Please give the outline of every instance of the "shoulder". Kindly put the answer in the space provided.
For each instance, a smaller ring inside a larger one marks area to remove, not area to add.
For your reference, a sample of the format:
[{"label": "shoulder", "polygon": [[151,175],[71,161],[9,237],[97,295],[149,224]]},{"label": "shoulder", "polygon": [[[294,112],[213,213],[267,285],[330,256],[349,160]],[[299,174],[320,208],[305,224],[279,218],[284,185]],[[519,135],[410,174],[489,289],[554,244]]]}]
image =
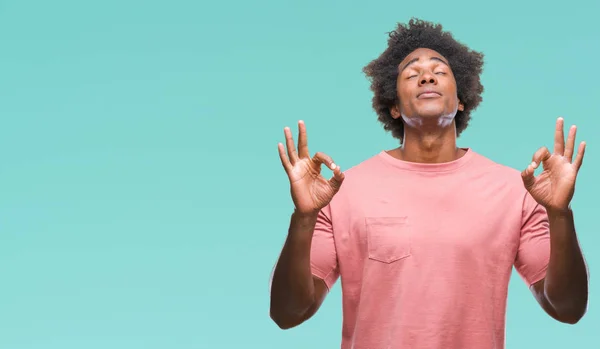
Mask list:
[{"label": "shoulder", "polygon": [[354,165],[343,171],[345,178],[344,182],[353,183],[367,180],[371,180],[376,177],[387,171],[385,162],[381,158],[381,153],[377,153],[372,155],[366,159],[361,161],[357,164]]},{"label": "shoulder", "polygon": [[383,177],[390,177],[390,171],[385,162],[381,160],[380,153],[369,156],[369,157],[346,169],[341,168],[344,175],[344,179],[339,191],[334,197],[333,201],[338,202],[355,201],[357,197],[364,197],[365,193],[372,193],[375,188],[379,186]]},{"label": "shoulder", "polygon": [[474,151],[472,165],[471,169],[474,171],[483,171],[503,181],[516,182],[522,185],[521,170],[514,168],[491,159],[488,157]]},{"label": "shoulder", "polygon": [[488,186],[497,196],[507,198],[523,203],[523,200],[531,199],[528,194],[528,192],[524,186],[521,174],[521,170],[493,160],[481,154],[475,153],[472,166],[470,168],[470,173],[469,178],[475,181],[480,180]]}]

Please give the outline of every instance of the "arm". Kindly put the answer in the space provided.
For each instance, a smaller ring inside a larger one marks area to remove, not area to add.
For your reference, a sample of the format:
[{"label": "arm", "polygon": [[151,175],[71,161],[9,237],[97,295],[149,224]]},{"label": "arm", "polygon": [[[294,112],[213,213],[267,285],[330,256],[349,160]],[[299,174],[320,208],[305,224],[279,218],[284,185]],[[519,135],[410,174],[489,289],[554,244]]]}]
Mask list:
[{"label": "arm", "polygon": [[548,314],[559,321],[571,324],[575,324],[582,318],[586,311],[588,298],[588,277],[586,265],[577,240],[572,210],[565,211],[548,211],[548,215],[550,231],[550,240],[551,252],[546,277],[533,285],[532,290],[537,300]]},{"label": "arm", "polygon": [[311,242],[317,219],[317,214],[302,214],[295,212],[292,216],[289,232],[274,272],[271,288],[271,294],[270,315],[274,322],[282,329],[288,329],[299,325],[314,315],[322,303],[328,291],[324,281],[312,275],[310,261]]},{"label": "arm", "polygon": [[[576,236],[570,202],[574,195],[576,178],[582,164],[586,145],[584,141],[580,143],[579,148],[575,151],[576,126],[570,126],[566,144],[564,138],[564,119],[558,118],[556,123],[554,149],[552,155],[546,147],[542,147],[534,154],[532,163],[521,173],[525,187],[538,204],[544,208],[547,214],[541,219],[540,209],[532,216],[534,221],[541,222],[540,228],[536,229],[534,223],[525,228],[534,234],[532,239],[527,238],[521,263],[521,269],[532,277],[528,272],[531,267],[529,262],[535,261],[532,265],[539,269],[541,258],[548,262],[545,278],[532,285],[532,291],[546,312],[559,321],[574,324],[580,320],[586,311],[588,295],[587,270]],[[540,164],[544,170],[536,177],[533,172]],[[545,256],[535,258],[535,251]],[[550,249],[547,249],[548,234]],[[542,246],[541,250],[535,245]],[[537,238],[536,234],[542,238]]]},{"label": "arm", "polygon": [[[337,264],[335,245],[333,241],[333,228],[327,212],[329,203],[339,190],[344,179],[344,175],[339,167],[335,165],[332,159],[324,153],[318,152],[311,158],[309,154],[306,129],[303,121],[298,121],[299,130],[298,151],[294,145],[290,129],[286,127],[284,131],[286,139],[287,156],[283,144],[278,144],[280,160],[289,178],[295,210],[291,220],[287,238],[274,271],[271,288],[270,316],[280,328],[285,329],[299,325],[315,314],[323,301],[327,292],[337,277]],[[333,171],[333,177],[328,180],[320,174],[323,163]]]}]

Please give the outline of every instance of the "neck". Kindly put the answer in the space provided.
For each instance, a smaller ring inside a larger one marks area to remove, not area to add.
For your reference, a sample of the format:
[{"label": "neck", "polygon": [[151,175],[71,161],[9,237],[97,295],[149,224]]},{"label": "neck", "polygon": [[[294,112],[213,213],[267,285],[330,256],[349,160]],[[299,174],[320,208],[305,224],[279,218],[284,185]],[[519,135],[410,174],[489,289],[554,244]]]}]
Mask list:
[{"label": "neck", "polygon": [[428,131],[422,129],[410,128],[405,123],[405,131],[402,146],[390,152],[391,155],[408,162],[429,163],[441,163],[453,161],[461,157],[466,152],[462,149],[457,148],[456,139],[456,131],[454,121],[449,127]]}]

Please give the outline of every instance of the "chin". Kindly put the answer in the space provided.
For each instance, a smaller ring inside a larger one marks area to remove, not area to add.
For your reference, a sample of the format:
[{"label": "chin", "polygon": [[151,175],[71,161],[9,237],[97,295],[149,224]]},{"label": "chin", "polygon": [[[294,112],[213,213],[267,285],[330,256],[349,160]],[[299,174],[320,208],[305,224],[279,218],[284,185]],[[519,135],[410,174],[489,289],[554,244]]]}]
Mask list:
[{"label": "chin", "polygon": [[403,120],[410,125],[416,126],[429,124],[430,125],[436,124],[436,126],[445,127],[451,125],[457,112],[449,112],[446,110],[435,108],[420,110],[412,116],[402,116]]},{"label": "chin", "polygon": [[444,110],[424,110],[417,113],[416,116],[421,118],[428,119],[437,119],[443,117],[445,114]]},{"label": "chin", "polygon": [[440,109],[437,109],[433,110],[423,110],[416,114],[419,118],[435,120],[436,119],[453,119],[456,114],[455,112],[449,112],[446,110]]}]

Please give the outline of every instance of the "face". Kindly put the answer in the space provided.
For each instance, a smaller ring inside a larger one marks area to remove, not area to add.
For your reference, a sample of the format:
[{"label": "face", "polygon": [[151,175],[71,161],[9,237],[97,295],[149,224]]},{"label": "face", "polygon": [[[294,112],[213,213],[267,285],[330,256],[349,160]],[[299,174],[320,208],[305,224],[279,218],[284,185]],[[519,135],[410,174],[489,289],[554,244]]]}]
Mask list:
[{"label": "face", "polygon": [[443,127],[451,124],[458,110],[463,111],[464,107],[458,99],[455,79],[447,59],[435,51],[430,49],[419,48],[408,55],[399,65],[399,73],[397,81],[397,90],[399,102],[391,111],[393,118],[402,117],[407,125],[415,127],[433,123]]}]

